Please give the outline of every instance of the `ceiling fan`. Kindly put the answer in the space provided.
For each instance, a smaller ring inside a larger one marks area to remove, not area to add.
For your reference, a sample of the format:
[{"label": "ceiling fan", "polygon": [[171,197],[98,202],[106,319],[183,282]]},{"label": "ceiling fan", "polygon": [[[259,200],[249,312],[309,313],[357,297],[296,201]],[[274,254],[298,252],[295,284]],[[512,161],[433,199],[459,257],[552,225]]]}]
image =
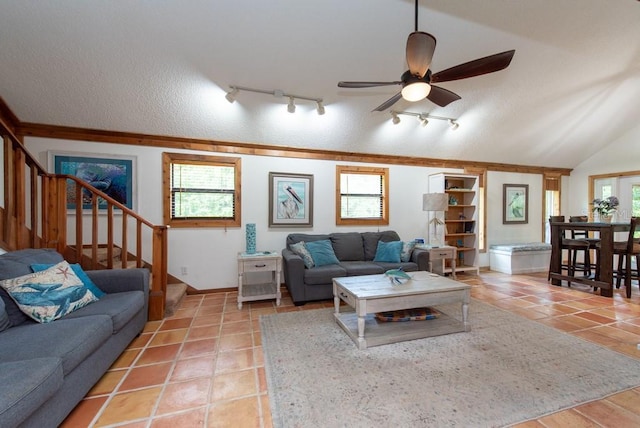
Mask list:
[{"label": "ceiling fan", "polygon": [[516,51],[510,50],[471,61],[434,73],[429,69],[435,49],[436,43],[435,37],[429,33],[418,31],[418,0],[415,0],[415,31],[408,36],[406,48],[406,58],[409,69],[402,74],[401,80],[385,82],[375,81],[340,81],[337,87],[348,88],[363,88],[394,85],[402,85],[402,90],[372,111],[383,111],[389,108],[401,98],[411,102],[419,101],[425,98],[442,107],[462,97],[446,89],[431,84],[463,79],[490,73],[498,71],[508,67]]}]

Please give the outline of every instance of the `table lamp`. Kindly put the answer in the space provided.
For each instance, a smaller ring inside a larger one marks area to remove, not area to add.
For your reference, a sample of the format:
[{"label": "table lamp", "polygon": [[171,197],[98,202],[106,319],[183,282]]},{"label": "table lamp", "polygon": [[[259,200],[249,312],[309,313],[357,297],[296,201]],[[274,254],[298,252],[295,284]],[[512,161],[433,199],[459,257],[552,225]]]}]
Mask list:
[{"label": "table lamp", "polygon": [[428,245],[440,245],[441,243],[438,233],[438,225],[444,224],[444,221],[438,217],[438,212],[448,210],[448,196],[444,193],[428,193],[423,195],[423,211],[434,212],[433,216],[429,222],[429,224],[433,224],[433,230],[434,240],[431,239],[431,234],[429,234],[428,241]]}]

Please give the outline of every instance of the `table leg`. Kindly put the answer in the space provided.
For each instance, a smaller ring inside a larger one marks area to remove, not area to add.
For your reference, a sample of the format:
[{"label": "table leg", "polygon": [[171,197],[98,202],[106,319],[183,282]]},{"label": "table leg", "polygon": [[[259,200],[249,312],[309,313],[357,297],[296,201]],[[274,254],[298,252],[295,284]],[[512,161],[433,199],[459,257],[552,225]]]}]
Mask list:
[{"label": "table leg", "polygon": [[469,305],[467,302],[463,302],[462,307],[462,319],[464,326],[464,330],[469,332],[470,328],[468,322],[468,311]]},{"label": "table leg", "polygon": [[360,315],[359,313],[357,322],[358,324],[358,343],[359,349],[365,349],[366,347],[366,342],[364,338],[365,321],[366,315]]}]

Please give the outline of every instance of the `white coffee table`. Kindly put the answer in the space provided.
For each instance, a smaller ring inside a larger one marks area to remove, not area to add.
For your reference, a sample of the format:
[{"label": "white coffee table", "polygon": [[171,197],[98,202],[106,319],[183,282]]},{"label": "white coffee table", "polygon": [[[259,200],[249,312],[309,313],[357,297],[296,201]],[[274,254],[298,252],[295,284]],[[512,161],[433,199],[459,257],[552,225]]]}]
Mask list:
[{"label": "white coffee table", "polygon": [[[381,274],[338,278],[333,278],[333,289],[336,321],[352,339],[361,350],[367,347],[471,330],[468,321],[468,307],[470,300],[470,286],[458,281],[423,271],[409,273],[413,278],[402,285],[392,285],[388,278]],[[449,303],[460,303],[462,314],[462,322],[443,313],[436,319],[422,321],[394,322],[380,322],[375,317],[375,313],[380,312],[439,305]],[[340,312],[340,301],[346,302],[354,311]]]}]

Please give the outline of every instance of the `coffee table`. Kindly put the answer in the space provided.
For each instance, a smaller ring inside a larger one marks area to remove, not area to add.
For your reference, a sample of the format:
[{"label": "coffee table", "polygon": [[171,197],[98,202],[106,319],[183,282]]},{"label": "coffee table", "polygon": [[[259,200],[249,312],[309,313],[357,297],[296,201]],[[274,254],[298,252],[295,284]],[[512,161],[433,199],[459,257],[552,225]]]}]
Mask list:
[{"label": "coffee table", "polygon": [[[393,285],[383,274],[334,278],[333,283],[335,314],[336,321],[357,345],[359,349],[402,341],[466,331],[470,330],[468,319],[468,307],[470,300],[470,285],[425,271],[408,273],[413,278],[400,285]],[[424,321],[392,322],[383,322],[376,320],[374,313],[438,305],[448,303],[460,303],[462,314],[462,322],[443,313],[436,319]],[[340,312],[340,301],[344,302],[355,311]]]}]

